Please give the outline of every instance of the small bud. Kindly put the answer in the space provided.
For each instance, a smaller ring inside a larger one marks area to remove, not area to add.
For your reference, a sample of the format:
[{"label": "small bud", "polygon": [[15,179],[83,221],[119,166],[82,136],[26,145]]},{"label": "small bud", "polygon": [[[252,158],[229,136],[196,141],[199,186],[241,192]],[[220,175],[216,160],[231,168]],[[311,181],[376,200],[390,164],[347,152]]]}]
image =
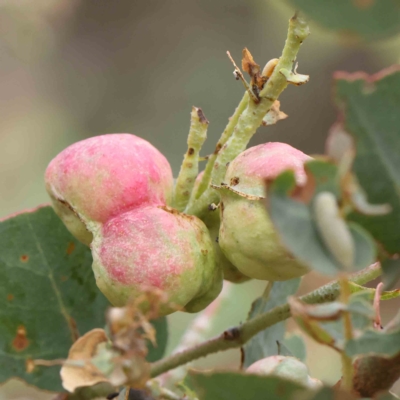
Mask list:
[{"label": "small bud", "polygon": [[279,59],[277,58],[273,58],[267,62],[262,71],[262,76],[269,78],[272,74],[275,68],[279,61]]}]

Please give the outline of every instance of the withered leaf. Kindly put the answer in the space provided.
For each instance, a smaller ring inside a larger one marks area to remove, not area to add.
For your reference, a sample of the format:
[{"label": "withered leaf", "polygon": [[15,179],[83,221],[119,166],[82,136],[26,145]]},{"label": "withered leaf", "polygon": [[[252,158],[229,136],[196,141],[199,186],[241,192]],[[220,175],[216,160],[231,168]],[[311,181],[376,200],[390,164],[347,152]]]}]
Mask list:
[{"label": "withered leaf", "polygon": [[[92,363],[92,359],[97,353],[100,345],[107,343],[108,339],[104,330],[97,328],[88,332],[74,343],[70,349],[68,356],[67,362],[61,369],[60,373],[62,381],[63,387],[70,392],[74,392],[76,388],[86,386],[92,386],[101,382],[107,382],[108,380],[104,374]],[[77,361],[77,365],[73,365],[72,361]]]}]

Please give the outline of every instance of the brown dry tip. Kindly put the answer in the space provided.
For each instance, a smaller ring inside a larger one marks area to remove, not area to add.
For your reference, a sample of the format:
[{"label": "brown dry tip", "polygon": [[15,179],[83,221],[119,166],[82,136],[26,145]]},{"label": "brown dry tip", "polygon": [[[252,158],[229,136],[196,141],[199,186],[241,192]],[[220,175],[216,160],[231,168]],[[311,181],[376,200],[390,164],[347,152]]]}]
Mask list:
[{"label": "brown dry tip", "polygon": [[192,215],[190,215],[183,213],[179,211],[174,208],[167,206],[158,206],[158,208],[163,210],[171,214],[177,215],[181,215],[180,216],[191,220],[197,218]]},{"label": "brown dry tip", "polygon": [[13,301],[14,299],[14,295],[10,293],[10,294],[7,295],[7,301]]},{"label": "brown dry tip", "polygon": [[230,184],[232,186],[234,186],[238,185],[240,180],[239,181],[239,177],[233,177],[232,179],[231,177]]},{"label": "brown dry tip", "polygon": [[26,329],[23,325],[19,325],[17,329],[16,335],[12,343],[13,348],[17,351],[22,351],[26,349],[29,345],[29,341],[27,338],[27,333]]},{"label": "brown dry tip", "polygon": [[197,113],[199,120],[200,123],[205,124],[209,124],[209,122],[205,116],[201,108],[197,108]]},{"label": "brown dry tip", "polygon": [[242,69],[249,74],[252,78],[260,72],[260,66],[256,63],[255,62],[250,52],[247,48],[244,48],[242,52]]},{"label": "brown dry tip", "polygon": [[69,255],[73,252],[75,248],[75,244],[74,242],[70,242],[68,245],[66,252]]},{"label": "brown dry tip", "polygon": [[26,371],[28,374],[33,372],[35,368],[35,362],[30,358],[28,358],[25,363]]},{"label": "brown dry tip", "polygon": [[223,332],[223,334],[224,340],[231,341],[237,340],[240,336],[240,331],[238,328],[234,327],[235,328],[232,328]]},{"label": "brown dry tip", "polygon": [[22,263],[23,262],[25,263],[29,260],[29,256],[24,254],[25,255],[21,255],[20,259]]},{"label": "brown dry tip", "polygon": [[193,148],[189,148],[187,154],[189,155],[193,155],[195,151]]},{"label": "brown dry tip", "polygon": [[217,143],[216,147],[214,151],[214,154],[218,154],[221,148],[222,148],[222,144],[221,143]]},{"label": "brown dry tip", "polygon": [[69,323],[71,331],[72,338],[73,342],[74,342],[79,339],[80,335],[77,326],[76,321],[71,317],[69,317]]}]

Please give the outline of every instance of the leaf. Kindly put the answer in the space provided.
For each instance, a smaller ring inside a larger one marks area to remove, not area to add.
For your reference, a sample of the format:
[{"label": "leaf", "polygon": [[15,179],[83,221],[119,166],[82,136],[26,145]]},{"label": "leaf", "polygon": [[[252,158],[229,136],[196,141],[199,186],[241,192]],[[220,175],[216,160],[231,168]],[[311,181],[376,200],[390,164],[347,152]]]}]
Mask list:
[{"label": "leaf", "polygon": [[154,345],[148,340],[148,353],[146,358],[148,362],[154,362],[162,358],[165,352],[167,346],[168,334],[168,328],[167,321],[166,317],[162,317],[155,320],[150,321],[156,331],[156,345]]},{"label": "leaf", "polygon": [[306,346],[304,341],[302,337],[298,334],[290,334],[284,337],[282,344],[286,346],[292,355],[297,358],[304,363],[306,360]]},{"label": "leaf", "polygon": [[372,264],[376,259],[376,248],[373,239],[367,231],[359,225],[351,222],[348,225],[350,232],[352,236],[355,249],[354,254],[355,252],[354,269],[356,270],[360,270]]},{"label": "leaf", "polygon": [[392,289],[400,279],[400,258],[395,258],[397,259],[385,259],[381,261],[381,265],[383,272],[383,278],[384,288],[387,289]]},{"label": "leaf", "polygon": [[273,104],[271,108],[266,114],[264,117],[262,122],[263,126],[268,126],[276,124],[279,121],[287,118],[288,116],[287,114],[280,110],[280,101],[276,100]]},{"label": "leaf", "polygon": [[286,69],[281,69],[279,72],[286,78],[287,82],[297,86],[303,85],[309,81],[309,75],[304,75],[293,72]]},{"label": "leaf", "polygon": [[388,332],[373,330],[366,330],[360,337],[349,340],[345,347],[345,351],[348,356],[353,357],[359,355],[377,355],[387,357],[393,357],[400,353],[400,331]]},{"label": "leaf", "polygon": [[5,400],[57,400],[57,393],[48,391],[40,390],[34,386],[28,384],[20,379],[12,379],[0,385],[0,399]]},{"label": "leaf", "polygon": [[[354,293],[362,292],[364,293],[368,293],[368,298],[372,301],[375,295],[376,289],[372,288],[368,288],[357,284],[353,282],[349,281],[348,283],[350,287],[351,292]],[[400,296],[400,289],[390,291],[386,291],[382,293],[380,299],[384,301],[385,300],[390,300],[396,298]]]},{"label": "leaf", "polygon": [[[0,365],[7,365],[7,368],[0,368],[0,383],[12,377],[18,377],[43,389],[58,391],[62,388],[59,373],[60,367],[55,366],[51,367],[37,366],[31,374],[26,372],[26,363],[31,364],[33,359],[65,359],[71,346],[78,337],[93,329],[105,325],[105,311],[109,303],[97,288],[91,267],[92,259],[90,250],[72,237],[50,207],[43,207],[31,212],[22,213],[0,222],[0,280],[6,283],[0,286],[0,304],[3,314],[0,326],[0,343],[4,350],[0,356]],[[149,361],[160,359],[165,350],[167,337],[166,318],[152,322],[157,330],[157,347],[153,348],[149,345]]]},{"label": "leaf", "polygon": [[385,393],[378,395],[376,398],[376,400],[394,400],[399,398],[400,397],[393,395],[395,394],[389,393]]},{"label": "leaf", "polygon": [[129,389],[129,395],[127,392],[127,388],[123,388],[116,400],[155,400],[154,397],[147,393],[143,390],[132,389]]},{"label": "leaf", "polygon": [[[370,216],[354,212],[349,218],[363,226],[380,244],[389,255],[400,253],[400,159],[398,155],[400,151],[400,133],[398,128],[400,124],[400,115],[398,111],[400,104],[400,67],[394,67],[371,76],[361,73],[353,74],[337,73],[335,77],[337,103],[342,113],[343,125],[344,129],[353,136],[356,147],[356,153],[353,170],[370,203],[375,204],[390,204],[392,212],[379,216]],[[377,3],[388,4],[388,2],[382,1]]]},{"label": "leaf", "polygon": [[[243,346],[244,356],[243,366],[246,368],[255,362],[261,359],[269,356],[278,354],[278,348],[277,341],[282,342],[284,336],[286,324],[285,322],[280,322],[259,333]],[[300,284],[300,278],[294,279],[282,282],[274,282],[272,288],[272,289],[267,297],[261,297],[254,301],[248,317],[248,320],[268,311],[275,307],[286,303],[288,296],[292,295],[297,291]]]},{"label": "leaf", "polygon": [[369,293],[360,292],[351,295],[348,304],[341,303],[337,301],[323,304],[313,305],[306,304],[293,297],[289,298],[289,303],[292,315],[299,326],[302,330],[319,343],[329,346],[338,351],[342,351],[345,341],[345,335],[343,329],[344,326],[342,317],[344,312],[349,312],[351,317],[352,325],[354,333],[371,327],[375,317],[375,311],[370,303],[365,300],[369,297]]},{"label": "leaf", "polygon": [[339,172],[338,167],[330,162],[325,161],[321,160],[312,160],[305,163],[304,167],[307,175],[307,181],[305,187],[302,188],[302,190],[308,192],[308,197],[314,197],[319,193],[323,192],[328,191],[334,194],[336,198],[340,198],[339,176]]},{"label": "leaf", "polygon": [[0,326],[0,344],[2,351],[0,358],[0,365],[7,366],[0,368],[0,383],[12,377],[19,377],[40,388],[57,391],[61,390],[61,381],[59,375],[59,367],[38,367],[31,373],[27,373],[25,363],[32,359],[51,359],[66,358],[69,348],[78,336],[96,327],[103,326],[105,321],[104,315],[108,302],[97,288],[91,266],[92,260],[90,250],[73,238],[50,207],[43,207],[31,212],[22,213],[0,222],[0,301],[2,313],[2,322]]},{"label": "leaf", "polygon": [[300,202],[274,192],[275,186],[268,194],[268,198],[269,212],[272,220],[280,236],[281,241],[292,254],[311,268],[323,274],[334,275],[341,270],[340,265],[334,260],[322,243],[313,221],[310,209],[308,206]]},{"label": "leaf", "polygon": [[[280,236],[281,241],[294,256],[311,268],[321,273],[334,276],[344,268],[336,259],[325,243],[326,238],[322,238],[320,231],[322,222],[318,220],[319,228],[317,228],[313,198],[323,192],[332,193],[336,198],[341,199],[338,167],[332,163],[321,160],[314,160],[306,163],[305,168],[307,175],[307,183],[301,187],[296,187],[293,174],[285,172],[280,175],[272,182],[268,182],[268,198],[267,205],[270,216]],[[355,258],[352,270],[359,270],[365,268],[375,260],[376,254],[375,244],[367,231],[356,224],[352,223],[347,226],[353,239]]]},{"label": "leaf", "polygon": [[198,394],[199,400],[304,400],[352,400],[358,398],[354,395],[329,387],[323,387],[317,391],[304,388],[294,382],[277,377],[271,376],[257,376],[257,375],[229,372],[201,373],[191,371],[188,378]]},{"label": "leaf", "polygon": [[[316,393],[307,395],[306,399],[309,400],[350,400],[357,399],[358,397],[350,393],[343,391],[338,390],[330,387],[323,387]],[[295,400],[304,400],[304,396],[299,398]]]},{"label": "leaf", "polygon": [[337,0],[333,1],[327,0],[288,0],[297,10],[301,10],[318,24],[323,27],[330,30],[335,31],[343,35],[348,35],[366,41],[388,38],[400,32],[400,8],[397,0]]},{"label": "leaf", "polygon": [[303,392],[307,391],[296,383],[276,377],[266,376],[260,376],[248,374],[229,372],[203,373],[190,372],[188,378],[194,388],[200,400],[257,400],[269,398],[267,400],[288,400],[297,398],[293,396]]},{"label": "leaf", "polygon": [[77,340],[70,349],[68,356],[67,364],[64,364],[60,373],[64,388],[69,392],[73,392],[79,387],[92,386],[101,382],[105,382],[109,381],[106,377],[96,365],[92,363],[92,359],[98,352],[101,344],[107,343],[108,339],[104,330],[97,328],[88,332]]},{"label": "leaf", "polygon": [[[319,321],[321,321],[321,317],[326,314],[325,320],[334,320],[338,319],[341,312],[337,302],[327,304],[329,305],[322,311],[318,312],[318,306],[310,306],[293,297],[288,300],[292,316],[300,328],[308,335],[319,343],[329,346],[339,351],[340,347],[336,338],[329,332],[323,328]],[[333,304],[330,308],[329,304]],[[317,319],[313,318],[317,317]]]}]

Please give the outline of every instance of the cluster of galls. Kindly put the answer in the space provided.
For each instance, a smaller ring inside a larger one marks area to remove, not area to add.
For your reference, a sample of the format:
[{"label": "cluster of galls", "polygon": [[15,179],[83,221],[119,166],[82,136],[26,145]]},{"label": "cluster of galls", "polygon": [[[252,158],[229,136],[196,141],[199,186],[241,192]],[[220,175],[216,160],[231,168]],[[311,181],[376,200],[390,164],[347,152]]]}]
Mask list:
[{"label": "cluster of galls", "polygon": [[170,166],[165,157],[147,141],[130,134],[111,134],[91,138],[74,144],[66,149],[51,161],[46,172],[46,188],[51,197],[54,209],[74,236],[92,249],[93,267],[98,287],[114,306],[122,306],[141,293],[143,286],[161,289],[168,295],[170,305],[161,310],[164,315],[178,309],[190,312],[198,312],[207,306],[220,292],[223,278],[239,283],[250,278],[268,280],[285,280],[305,274],[308,269],[291,257],[281,245],[263,204],[265,180],[272,179],[285,169],[293,169],[299,182],[305,179],[303,164],[308,158],[305,154],[283,143],[269,143],[248,149],[230,163],[224,182],[219,188],[221,199],[219,211],[210,211],[204,222],[195,216],[184,214],[172,208],[173,178]]}]

